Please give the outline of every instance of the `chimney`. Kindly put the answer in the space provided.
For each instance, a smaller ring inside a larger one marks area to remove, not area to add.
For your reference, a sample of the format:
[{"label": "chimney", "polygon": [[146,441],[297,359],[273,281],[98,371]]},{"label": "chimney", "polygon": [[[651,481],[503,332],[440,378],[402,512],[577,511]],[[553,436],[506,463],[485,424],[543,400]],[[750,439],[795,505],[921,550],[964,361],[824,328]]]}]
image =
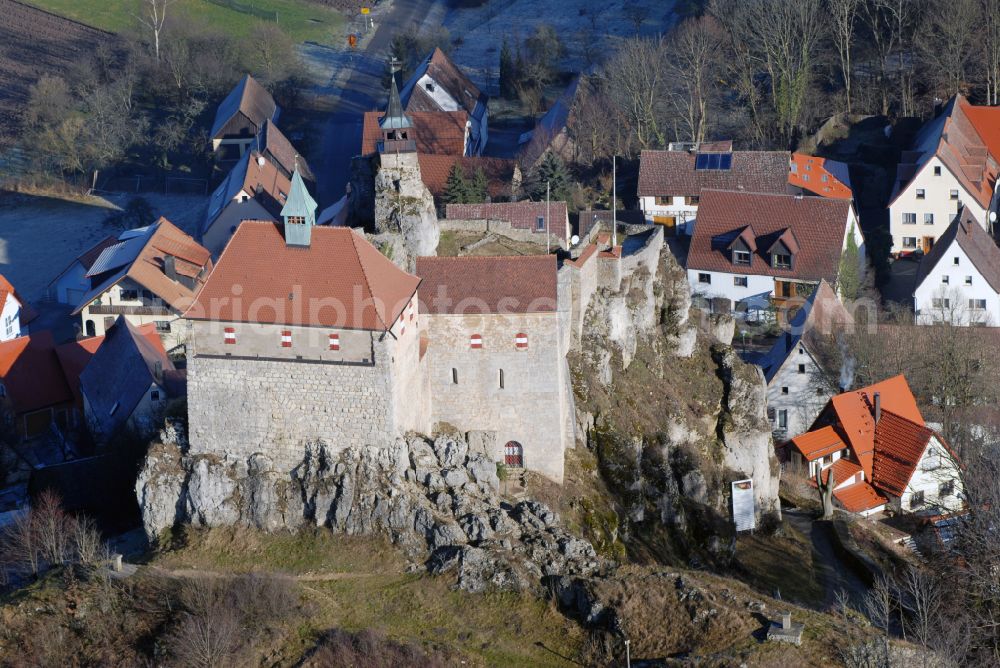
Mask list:
[{"label": "chimney", "polygon": [[782,614],[782,629],[787,630],[791,629],[792,624],[791,619],[791,612],[789,611]]},{"label": "chimney", "polygon": [[874,392],[874,418],[876,425],[880,421],[881,415],[881,400],[879,392]]},{"label": "chimney", "polygon": [[175,261],[175,257],[169,254],[165,254],[163,258],[163,270],[165,275],[170,279],[174,281],[178,280]]}]

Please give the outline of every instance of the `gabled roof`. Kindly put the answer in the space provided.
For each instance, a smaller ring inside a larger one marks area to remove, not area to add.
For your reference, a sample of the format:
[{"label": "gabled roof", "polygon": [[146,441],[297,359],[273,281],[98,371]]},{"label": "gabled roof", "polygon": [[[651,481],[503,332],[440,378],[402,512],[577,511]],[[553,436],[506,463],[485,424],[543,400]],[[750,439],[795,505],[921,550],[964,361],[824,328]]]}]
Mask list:
[{"label": "gabled roof", "polygon": [[466,204],[446,204],[446,218],[458,220],[493,220],[509,222],[513,228],[536,231],[538,218],[546,216],[549,207],[552,213],[549,222],[550,233],[566,240],[568,232],[567,228],[568,212],[566,203],[553,201],[548,204],[544,202],[521,201],[516,202]]},{"label": "gabled roof", "polygon": [[293,173],[297,167],[301,174],[303,179],[315,182],[315,178],[306,160],[272,121],[268,119],[264,123],[258,136],[252,144],[252,148],[268,156],[280,166],[289,175]]},{"label": "gabled roof", "polygon": [[883,408],[879,422],[875,427],[875,438],[876,444],[872,467],[871,481],[879,489],[896,496],[902,496],[934,432],[925,426],[922,421],[918,423]]},{"label": "gabled roof", "polygon": [[[196,300],[183,316],[187,319],[329,327],[385,331],[395,322],[416,291],[420,279],[401,270],[366,240],[348,228],[316,227],[311,231],[311,244],[307,247],[286,246],[281,224],[264,221],[245,221],[238,227]],[[246,310],[255,300],[268,300],[285,308],[259,309],[254,318]],[[242,301],[234,304],[232,288],[237,285],[242,286]],[[324,304],[323,309],[310,307]]]},{"label": "gabled roof", "polygon": [[26,325],[34,319],[38,314],[17,291],[11,283],[2,275],[0,275],[0,307],[1,309],[8,296],[12,297],[19,305],[20,309],[19,320],[22,326]]},{"label": "gabled roof", "polygon": [[255,199],[271,216],[278,217],[290,189],[290,181],[273,162],[258,152],[248,150],[213,193],[210,199],[201,233],[203,237],[222,211],[239,196],[241,192]]},{"label": "gabled roof", "polygon": [[638,191],[639,197],[654,196],[697,196],[705,189],[738,190],[761,193],[786,193],[789,169],[789,153],[781,151],[732,151],[731,169],[725,170],[696,170],[697,151],[645,150],[641,152]]},{"label": "gabled roof", "polygon": [[862,481],[835,491],[834,496],[841,505],[849,512],[858,513],[873,509],[883,505],[888,502],[866,481]]},{"label": "gabled roof", "polygon": [[452,257],[419,257],[416,261],[416,272],[421,280],[420,309],[421,313],[446,314],[516,313],[542,313],[555,312],[557,305],[557,264],[555,255],[479,257],[474,256]]},{"label": "gabled roof", "polygon": [[[438,154],[463,156],[466,149],[466,127],[469,115],[463,110],[451,112],[412,112],[408,114],[412,124],[410,139],[415,140],[418,153]],[[382,137],[382,130],[379,123],[384,114],[378,111],[365,112],[364,118],[361,155],[368,155],[376,152],[378,143]]]},{"label": "gabled roof", "polygon": [[915,284],[918,288],[943,258],[952,254],[951,247],[953,243],[957,244],[969,258],[973,265],[996,293],[1000,293],[1000,250],[989,234],[976,220],[967,207],[963,207],[959,214],[935,243],[930,251],[921,261]]},{"label": "gabled roof", "polygon": [[839,485],[850,479],[858,473],[862,472],[861,467],[855,462],[849,459],[843,457],[835,462],[830,466],[821,471],[821,478],[824,483],[828,482],[831,472],[834,476],[834,484]]},{"label": "gabled roof", "polygon": [[287,197],[280,213],[281,217],[298,216],[306,218],[311,224],[315,224],[315,215],[317,204],[308,191],[302,179],[301,173],[297,169],[292,175],[290,186]]},{"label": "gabled roof", "polygon": [[554,138],[567,129],[571,121],[572,113],[580,83],[580,78],[576,77],[563,93],[537,122],[531,133],[531,137],[520,153],[520,161],[526,168],[530,168],[542,157]]},{"label": "gabled roof", "polygon": [[461,166],[467,179],[472,179],[478,169],[482,169],[487,178],[489,196],[493,198],[507,197],[511,195],[512,183],[518,163],[512,159],[490,157],[425,154],[417,154],[423,183],[435,197],[441,197],[444,193],[451,170],[457,164]]},{"label": "gabled roof", "polygon": [[60,367],[51,331],[45,330],[0,343],[0,379],[12,404],[14,412],[18,415],[49,407],[72,402],[73,394]]},{"label": "gabled roof", "polygon": [[820,343],[819,338],[847,330],[853,327],[853,318],[843,305],[836,293],[826,280],[821,280],[819,285],[792,318],[786,331],[775,341],[761,365],[764,371],[766,380],[770,383],[789,355],[801,341],[805,343],[807,350],[814,350]]},{"label": "gabled roof", "polygon": [[[164,388],[163,373],[175,369],[158,336],[145,335],[122,316],[118,316],[116,322],[106,333],[104,341],[93,355],[80,377],[80,392],[85,397],[93,420],[99,433],[106,436],[111,434],[127,421],[154,382]],[[146,330],[153,329],[154,325],[145,325]]]},{"label": "gabled roof", "polygon": [[[180,311],[187,307],[211,266],[211,253],[167,220],[161,217],[156,223],[145,228],[123,232],[115,245],[107,247],[89,272],[92,276],[92,288],[73,311],[75,315],[111,287],[126,277],[134,281],[161,299],[172,309]],[[174,280],[165,273],[165,259],[168,255],[174,257],[174,266],[180,280]],[[102,271],[96,272],[98,266],[105,267]]]},{"label": "gabled roof", "polygon": [[[687,259],[687,268],[731,273],[750,274],[818,281],[823,278],[832,283],[836,282],[849,215],[852,210],[850,201],[813,197],[801,197],[782,194],[713,190],[703,190]],[[742,232],[748,221],[752,221],[758,252],[751,253],[751,266],[733,266],[731,255],[727,250],[734,236]],[[792,269],[773,268],[766,253],[779,239],[794,252]]]},{"label": "gabled roof", "polygon": [[273,119],[277,110],[277,106],[272,96],[253,78],[247,73],[219,105],[209,137],[217,138],[228,121],[234,117],[237,113],[241,113],[259,128],[267,120]]},{"label": "gabled roof", "polygon": [[756,242],[757,238],[751,225],[747,225],[734,236],[728,247],[731,248],[738,239],[748,248],[751,253],[757,250]]},{"label": "gabled roof", "polygon": [[795,436],[790,442],[808,462],[830,455],[835,452],[845,449],[847,446],[840,434],[830,425]]},{"label": "gabled roof", "polygon": [[[96,336],[66,343],[56,346],[55,352],[67,382],[77,402],[83,401],[79,386],[79,378],[81,374],[93,355],[104,341],[105,336]],[[145,326],[151,336],[160,339],[153,324]]]},{"label": "gabled roof", "polygon": [[435,85],[445,90],[450,97],[471,116],[481,116],[487,103],[487,98],[440,48],[436,47],[417,68],[401,89],[400,94],[403,107],[407,112],[422,111],[454,111],[444,106],[437,95],[416,84],[425,75],[432,79]]},{"label": "gabled roof", "polygon": [[820,157],[813,156],[792,152],[788,180],[789,184],[806,190],[819,196],[840,199],[852,199],[853,195],[851,187],[848,164]]}]

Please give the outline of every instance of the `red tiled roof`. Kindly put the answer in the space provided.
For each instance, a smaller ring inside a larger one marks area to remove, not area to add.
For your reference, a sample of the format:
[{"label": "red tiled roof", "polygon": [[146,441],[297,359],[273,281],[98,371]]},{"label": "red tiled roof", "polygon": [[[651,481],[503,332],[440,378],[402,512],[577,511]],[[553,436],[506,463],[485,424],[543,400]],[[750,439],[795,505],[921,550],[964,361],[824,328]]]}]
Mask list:
[{"label": "red tiled roof", "polygon": [[820,196],[841,199],[853,199],[853,194],[851,188],[846,164],[824,158],[797,153],[792,153],[791,158],[792,169],[788,172],[788,184],[807,190]]},{"label": "red tiled roof", "polygon": [[[818,281],[823,278],[832,283],[836,281],[851,205],[849,201],[823,198],[733,191],[703,190],[687,260],[687,268],[745,274],[751,274]],[[727,249],[733,238],[741,232],[750,222],[757,237],[757,252],[751,253],[751,265],[736,267]],[[787,245],[797,245],[791,269],[776,269],[771,266],[765,252],[780,238]]]},{"label": "red tiled roof", "polygon": [[532,256],[478,257],[474,256],[452,257],[419,257],[416,261],[416,273],[421,278],[420,312],[439,314],[518,313],[556,312],[557,304],[557,264],[555,255],[537,255]]},{"label": "red tiled roof", "polygon": [[696,152],[683,151],[645,150],[641,152],[638,191],[639,197],[654,196],[697,196],[705,189],[745,190],[749,192],[786,193],[789,169],[789,153],[781,151],[732,151],[732,164],[729,170],[695,170]]},{"label": "red tiled roof", "polygon": [[[428,59],[418,68],[413,77],[427,75],[454,99],[470,114],[474,113],[482,95],[475,85],[440,48],[435,47]],[[413,81],[412,77],[404,86],[401,94],[406,100],[405,110],[408,114],[421,111],[436,111],[440,108],[431,95]]]},{"label": "red tiled roof", "polygon": [[[79,388],[79,377],[85,367],[104,340],[104,336],[97,336],[62,344],[54,348],[65,378],[78,404],[82,399]],[[159,340],[159,335],[155,331],[155,325],[151,324],[147,326]]]},{"label": "red tiled roof", "polygon": [[790,442],[802,455],[809,462],[831,454],[847,447],[842,438],[832,426],[826,426],[821,428],[801,434],[793,438]]},{"label": "red tiled roof", "polygon": [[[466,128],[469,115],[464,111],[444,112],[440,111],[424,112],[415,111],[406,113],[413,125],[410,137],[415,140],[417,152],[421,153],[463,156],[466,150]],[[377,151],[377,143],[381,140],[381,130],[378,123],[384,114],[380,111],[365,112],[364,118],[361,155],[368,155]]]},{"label": "red tiled roof", "polygon": [[875,428],[875,448],[871,480],[876,487],[896,496],[902,495],[934,432],[924,425],[905,418],[883,408],[881,418]]},{"label": "red tiled roof", "polygon": [[862,481],[841,489],[834,491],[834,496],[841,505],[849,512],[863,512],[884,505],[886,501],[868,482]]},{"label": "red tiled roof", "polygon": [[821,477],[824,483],[828,481],[831,471],[834,476],[834,484],[839,485],[849,480],[862,471],[861,467],[854,461],[842,457],[821,472]]},{"label": "red tiled roof", "polygon": [[74,396],[67,383],[57,357],[51,332],[46,330],[0,343],[0,377],[16,414],[22,414],[49,407],[71,402]]},{"label": "red tiled roof", "polygon": [[[383,331],[392,325],[409,302],[417,288],[419,278],[401,270],[366,240],[348,228],[312,227],[310,247],[290,247],[285,244],[282,224],[262,221],[244,221],[237,229],[193,305],[183,316],[189,319],[347,328]],[[259,304],[263,301],[279,306],[249,309],[255,301]],[[241,287],[240,300],[233,300],[235,286]]]},{"label": "red tiled roof", "polygon": [[549,206],[551,210],[551,218],[549,226],[550,233],[564,240],[569,238],[567,206],[565,202],[541,202],[523,201],[519,202],[469,204],[447,204],[446,209],[446,218],[456,220],[493,220],[509,222],[513,228],[542,233],[546,230],[537,230],[538,217],[546,217]]},{"label": "red tiled roof", "polygon": [[966,102],[962,107],[964,112],[991,154],[995,157],[1000,156],[1000,107],[972,105]]},{"label": "red tiled roof", "polygon": [[461,165],[467,179],[472,179],[478,169],[482,169],[487,178],[489,196],[495,198],[511,196],[511,186],[517,166],[516,160],[490,157],[466,157],[454,155],[431,154],[421,153],[418,157],[423,183],[436,198],[443,195],[451,170],[456,163]]}]

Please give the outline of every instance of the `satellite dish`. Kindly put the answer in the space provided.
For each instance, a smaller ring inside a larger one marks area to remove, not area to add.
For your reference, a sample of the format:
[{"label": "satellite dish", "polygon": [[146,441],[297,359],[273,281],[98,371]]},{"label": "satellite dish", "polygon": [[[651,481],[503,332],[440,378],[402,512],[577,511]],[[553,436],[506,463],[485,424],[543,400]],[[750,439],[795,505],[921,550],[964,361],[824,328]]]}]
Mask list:
[{"label": "satellite dish", "polygon": [[[580,239],[578,235],[573,235],[571,238],[571,244],[575,246],[576,245],[580,242]],[[995,218],[995,214],[993,214],[994,216],[994,220]]]},{"label": "satellite dish", "polygon": [[989,218],[990,222],[996,222],[997,220],[997,214],[994,210],[989,213]]}]

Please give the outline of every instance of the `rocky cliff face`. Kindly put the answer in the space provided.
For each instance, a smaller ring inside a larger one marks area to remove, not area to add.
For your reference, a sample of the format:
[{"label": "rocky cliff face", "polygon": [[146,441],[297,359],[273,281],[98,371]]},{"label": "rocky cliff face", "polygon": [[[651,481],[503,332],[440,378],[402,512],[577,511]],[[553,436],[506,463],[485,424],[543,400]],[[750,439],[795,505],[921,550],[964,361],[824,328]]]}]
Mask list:
[{"label": "rocky cliff face", "polygon": [[441,436],[432,442],[419,437],[399,439],[388,447],[353,448],[332,456],[324,443],[315,443],[306,450],[301,464],[286,477],[276,472],[266,454],[256,454],[247,459],[184,455],[183,441],[175,430],[165,434],[150,449],[136,488],[148,536],[155,541],[162,531],[182,522],[200,526],[247,526],[269,531],[314,524],[352,535],[386,535],[413,559],[424,563],[432,573],[455,575],[459,587],[468,591],[482,591],[489,587],[518,590],[537,588],[545,576],[594,573],[604,566],[591,545],[563,530],[558,516],[542,504],[526,501],[510,505],[500,497],[496,466],[484,452],[471,451],[464,440],[456,436]]},{"label": "rocky cliff face", "polygon": [[702,317],[691,309],[690,289],[683,272],[665,247],[654,273],[641,268],[625,278],[619,291],[599,290],[589,308],[581,349],[570,356],[580,426],[598,457],[602,475],[618,499],[624,542],[656,543],[661,557],[697,560],[696,554],[725,557],[732,531],[729,522],[729,482],[744,478],[753,479],[759,516],[780,512],[778,501],[778,467],[766,418],[766,384],[758,368],[744,364],[730,347],[734,327],[731,317]]}]

